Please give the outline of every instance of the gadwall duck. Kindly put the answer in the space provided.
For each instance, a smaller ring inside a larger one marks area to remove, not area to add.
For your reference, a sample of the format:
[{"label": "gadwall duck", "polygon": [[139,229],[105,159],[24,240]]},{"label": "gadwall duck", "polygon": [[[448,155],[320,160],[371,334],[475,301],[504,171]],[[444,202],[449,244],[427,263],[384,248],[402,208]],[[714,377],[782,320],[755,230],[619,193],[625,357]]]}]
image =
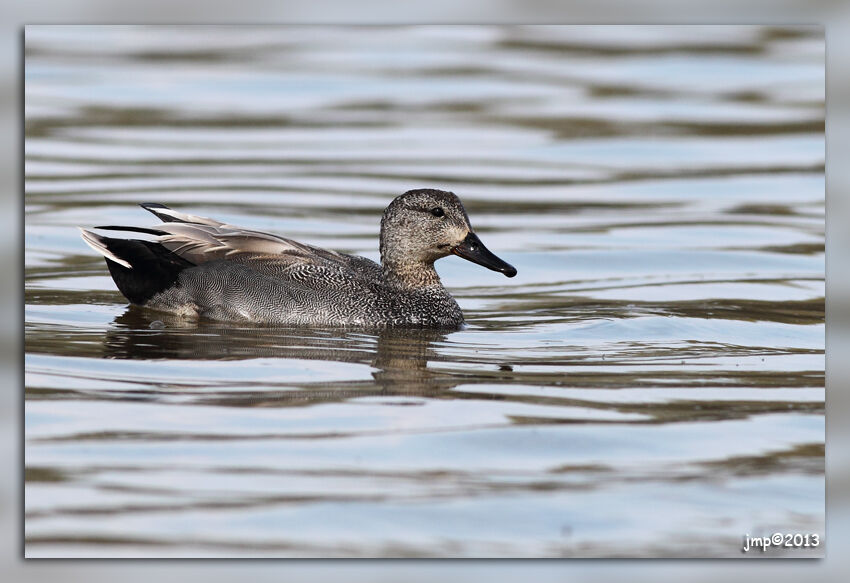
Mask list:
[{"label": "gadwall duck", "polygon": [[381,265],[362,257],[322,249],[271,234],[240,228],[207,218],[185,214],[159,204],[140,205],[164,222],[155,228],[108,226],[99,229],[152,234],[151,240],[104,237],[81,228],[83,241],[105,257],[109,271],[119,290],[131,303],[195,318],[290,325],[345,327],[406,327],[457,328],[465,322],[459,306],[442,284],[434,266],[435,260],[454,254],[512,278],[517,270],[490,252],[474,233],[463,205],[454,193],[439,190],[423,189],[409,191],[394,199],[384,212],[381,222],[380,245]]}]

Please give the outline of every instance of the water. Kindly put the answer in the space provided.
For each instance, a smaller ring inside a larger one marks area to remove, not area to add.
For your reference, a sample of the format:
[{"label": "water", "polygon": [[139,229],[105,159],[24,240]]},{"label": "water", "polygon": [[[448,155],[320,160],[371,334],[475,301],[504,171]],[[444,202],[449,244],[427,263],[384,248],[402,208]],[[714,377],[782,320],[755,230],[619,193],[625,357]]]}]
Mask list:
[{"label": "water", "polygon": [[[28,27],[26,35],[26,276],[25,531],[27,556],[523,557],[598,556],[741,556],[742,537],[796,532],[824,534],[824,43],[821,30],[742,27],[99,28]],[[437,263],[441,276],[464,310],[469,326],[460,332],[374,332],[189,324],[126,306],[99,258],[80,240],[76,226],[154,223],[135,203],[150,201],[376,259],[379,215],[394,195],[418,186],[450,189],[460,195],[484,244],[520,270],[513,280],[453,257]],[[822,547],[784,551],[785,556],[821,555]]]}]

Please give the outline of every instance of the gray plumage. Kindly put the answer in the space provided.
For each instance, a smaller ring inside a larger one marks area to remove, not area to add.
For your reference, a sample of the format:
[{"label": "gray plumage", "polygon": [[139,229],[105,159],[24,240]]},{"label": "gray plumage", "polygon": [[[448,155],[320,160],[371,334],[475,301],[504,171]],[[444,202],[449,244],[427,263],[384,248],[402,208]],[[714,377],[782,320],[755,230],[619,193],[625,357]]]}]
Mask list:
[{"label": "gray plumage", "polygon": [[396,198],[385,210],[381,223],[381,265],[365,258],[310,246],[271,234],[244,229],[202,217],[182,213],[157,204],[141,205],[165,222],[153,228],[121,227],[98,227],[105,229],[147,233],[154,236],[149,240],[110,238],[83,229],[83,240],[106,258],[110,273],[121,291],[133,303],[190,317],[275,324],[344,327],[404,327],[459,328],[464,317],[457,303],[443,286],[434,268],[434,261],[453,253],[511,277],[517,271],[488,251],[473,232],[463,205],[455,194],[435,189],[412,190]]}]

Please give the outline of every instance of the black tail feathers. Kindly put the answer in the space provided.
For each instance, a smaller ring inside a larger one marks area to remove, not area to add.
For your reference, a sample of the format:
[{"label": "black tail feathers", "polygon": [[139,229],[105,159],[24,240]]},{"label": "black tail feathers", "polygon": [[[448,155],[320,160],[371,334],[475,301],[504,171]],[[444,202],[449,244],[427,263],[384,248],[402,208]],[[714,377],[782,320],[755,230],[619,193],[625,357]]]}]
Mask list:
[{"label": "black tail feathers", "polygon": [[92,247],[104,256],[111,275],[120,292],[132,303],[142,305],[158,293],[175,285],[181,271],[195,264],[174,254],[157,242],[104,237],[88,231],[83,231],[83,238]]}]

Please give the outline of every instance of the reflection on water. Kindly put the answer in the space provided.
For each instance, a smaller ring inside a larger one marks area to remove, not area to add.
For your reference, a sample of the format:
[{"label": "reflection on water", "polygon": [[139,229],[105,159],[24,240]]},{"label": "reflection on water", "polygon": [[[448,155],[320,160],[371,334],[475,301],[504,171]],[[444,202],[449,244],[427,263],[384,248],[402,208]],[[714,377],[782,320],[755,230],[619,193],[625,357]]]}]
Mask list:
[{"label": "reflection on water", "polygon": [[[292,359],[364,364],[372,367],[374,383],[368,385],[379,394],[396,394],[416,392],[428,393],[437,388],[429,380],[428,361],[438,358],[434,345],[446,339],[446,332],[437,330],[361,329],[351,331],[297,327],[293,328],[273,328],[249,325],[240,327],[217,323],[190,324],[173,316],[130,306],[125,313],[115,318],[113,327],[106,331],[102,357],[124,359],[159,359],[224,360],[286,357]],[[320,399],[327,400],[329,392],[324,390]],[[315,397],[301,393],[299,399]],[[351,391],[351,395],[361,396],[365,393]]]},{"label": "reflection on water", "polygon": [[[739,556],[742,537],[784,532],[824,533],[824,156],[823,35],[821,29],[760,27],[163,27],[28,27],[26,35],[26,552],[28,556],[547,556]],[[469,326],[460,331],[338,330],[193,323],[125,305],[100,260],[79,240],[76,225],[141,224],[150,217],[135,204],[148,201],[376,259],[379,215],[394,195],[419,186],[451,189],[461,197],[488,247],[520,270],[511,281],[453,257],[437,262],[441,276],[464,310]],[[821,549],[793,549],[793,556],[821,555]]]}]

